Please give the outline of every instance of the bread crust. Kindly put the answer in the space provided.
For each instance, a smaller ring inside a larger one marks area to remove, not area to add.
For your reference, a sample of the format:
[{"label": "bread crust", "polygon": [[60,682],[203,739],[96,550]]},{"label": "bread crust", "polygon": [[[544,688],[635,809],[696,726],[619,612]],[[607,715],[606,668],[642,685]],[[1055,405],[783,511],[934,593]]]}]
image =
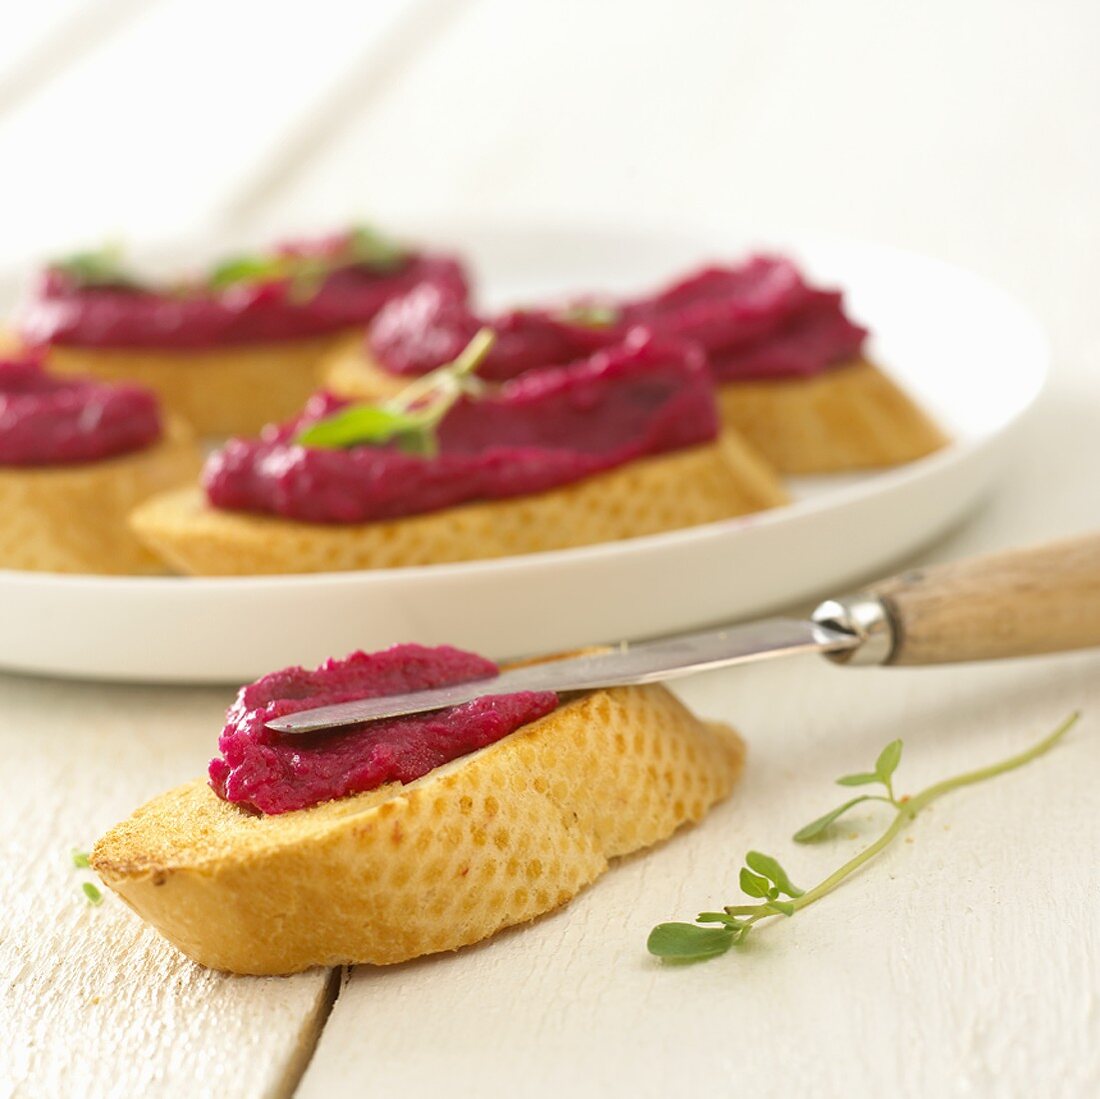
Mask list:
[{"label": "bread crust", "polygon": [[98,461],[61,466],[0,468],[0,568],[71,573],[123,574],[164,572],[164,564],[133,535],[128,522],[131,510],[151,496],[193,480],[201,467],[201,455],[190,428],[177,418],[168,417],[162,438],[151,446],[135,452]]},{"label": "bread crust", "polygon": [[408,566],[492,558],[598,543],[712,522],[785,503],[788,497],[768,467],[738,438],[725,435],[716,443],[643,459],[547,492],[497,501],[481,502],[394,520],[348,525],[308,523],[211,508],[197,487],[157,497],[133,513],[132,524],[139,537],[172,567],[192,575],[234,575],[324,572]]},{"label": "bread crust", "polygon": [[866,360],[857,360],[809,378],[765,380],[730,383],[718,386],[718,402],[723,424],[741,433],[780,473],[793,475],[835,472],[891,466],[921,458],[945,446],[950,440],[914,402],[880,369]]},{"label": "bread crust", "polygon": [[59,373],[90,376],[106,382],[134,382],[155,391],[165,407],[188,421],[200,435],[255,435],[265,424],[285,420],[298,413],[309,396],[319,387],[319,366],[333,348],[346,339],[346,331],[331,335],[251,345],[236,345],[207,349],[82,348],[55,345],[48,351],[48,366]]},{"label": "bread crust", "polygon": [[743,767],[744,744],[731,729],[699,720],[660,685],[595,691],[575,699],[490,746],[438,769],[405,787],[398,784],[279,816],[253,816],[218,798],[201,778],[158,797],[99,839],[90,862],[107,886],[192,959],[206,966],[242,974],[283,974],[318,965],[389,964],[478,942],[507,926],[527,922],[564,904],[608,869],[608,861],[663,840],[728,794]]}]

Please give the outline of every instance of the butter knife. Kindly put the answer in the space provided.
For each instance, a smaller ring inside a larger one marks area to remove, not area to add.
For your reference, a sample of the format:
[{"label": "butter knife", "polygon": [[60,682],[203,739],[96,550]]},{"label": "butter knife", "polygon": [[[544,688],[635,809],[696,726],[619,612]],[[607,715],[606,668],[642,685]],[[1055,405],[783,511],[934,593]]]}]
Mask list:
[{"label": "butter knife", "polygon": [[491,677],[424,691],[352,701],[298,712],[271,720],[266,726],[281,733],[304,733],[445,708],[485,696],[549,689],[561,693],[669,680],[707,670],[759,660],[805,653],[820,653],[841,664],[910,666],[1017,657],[1100,646],[1100,532],[1066,540],[903,573],[855,594],[824,601],[807,620],[777,617],[727,627],[590,650],[575,656],[521,665]]}]

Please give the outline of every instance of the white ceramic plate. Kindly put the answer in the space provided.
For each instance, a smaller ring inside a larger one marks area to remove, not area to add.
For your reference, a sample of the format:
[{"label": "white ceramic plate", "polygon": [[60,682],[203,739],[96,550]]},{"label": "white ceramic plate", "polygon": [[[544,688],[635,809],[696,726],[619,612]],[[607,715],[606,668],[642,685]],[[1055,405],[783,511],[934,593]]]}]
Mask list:
[{"label": "white ceramic plate", "polygon": [[[759,613],[818,594],[834,594],[929,540],[969,511],[989,484],[1044,381],[1048,357],[1043,334],[1031,316],[1005,294],[969,273],[927,258],[863,244],[770,240],[803,262],[814,277],[845,287],[852,312],[874,330],[873,354],[937,419],[956,441],[940,453],[904,467],[866,475],[804,479],[792,485],[796,503],[768,513],[625,542],[491,561],[355,573],[239,579],[113,578],[0,571],[0,666],[22,671],[125,680],[240,683],[279,667],[404,641],[449,642],[496,658],[660,634]],[[754,243],[723,238],[720,234],[547,228],[453,228],[421,227],[425,237],[451,244],[468,254],[492,304],[584,287],[642,289],[708,258],[737,256]]]}]

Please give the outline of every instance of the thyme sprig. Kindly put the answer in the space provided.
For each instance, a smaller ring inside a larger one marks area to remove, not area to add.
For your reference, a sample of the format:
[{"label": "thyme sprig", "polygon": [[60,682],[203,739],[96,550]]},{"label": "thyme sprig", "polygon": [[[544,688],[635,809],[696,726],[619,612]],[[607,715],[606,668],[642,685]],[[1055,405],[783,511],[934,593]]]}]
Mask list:
[{"label": "thyme sprig", "polygon": [[[409,250],[372,228],[360,225],[349,230],[336,246],[313,252],[280,251],[244,253],[225,258],[204,274],[187,277],[169,289],[178,296],[207,291],[219,292],[236,286],[285,281],[288,285],[288,297],[297,302],[309,301],[333,272],[348,267],[361,267],[383,275],[399,268],[408,260]],[[97,249],[82,251],[51,261],[48,267],[63,274],[79,287],[113,287],[135,289],[146,284],[126,266],[123,248],[116,242]]]},{"label": "thyme sprig", "polygon": [[105,287],[132,288],[138,286],[138,281],[133,274],[126,269],[124,262],[124,251],[118,243],[110,243],[99,248],[76,252],[49,262],[50,269],[63,274],[73,284],[84,287]]},{"label": "thyme sprig", "polygon": [[206,278],[207,288],[218,291],[239,285],[287,280],[289,297],[298,302],[308,301],[333,272],[348,267],[363,267],[378,273],[387,273],[400,267],[408,258],[408,250],[368,226],[356,226],[349,231],[338,247],[319,253],[272,252],[243,254],[227,258],[216,265]]},{"label": "thyme sprig", "polygon": [[476,397],[484,391],[484,384],[476,375],[476,371],[490,351],[496,336],[490,328],[480,329],[459,355],[451,362],[417,379],[393,398],[381,404],[355,404],[346,406],[329,416],[310,424],[297,433],[294,440],[298,445],[327,449],[342,449],[362,445],[381,446],[391,443],[404,452],[429,457],[438,454],[438,429],[443,419],[458,400],[465,396]]},{"label": "thyme sprig", "polygon": [[882,750],[872,770],[841,777],[837,782],[844,786],[881,785],[886,793],[863,795],[849,800],[800,829],[793,837],[797,843],[811,843],[824,837],[835,822],[855,805],[868,801],[884,802],[894,808],[894,817],[884,833],[813,888],[805,891],[794,885],[776,859],[756,851],[749,851],[739,875],[742,892],[760,903],[728,905],[720,912],[701,912],[694,923],[660,923],[650,933],[647,944],[649,952],[669,962],[699,961],[725,954],[733,946],[744,941],[759,921],[778,915],[789,917],[832,892],[847,878],[887,847],[922,810],[944,795],[962,787],[979,783],[1020,767],[1045,754],[1061,740],[1080,717],[1074,712],[1046,737],[1028,749],[999,762],[940,781],[914,795],[898,797],[894,794],[893,777],[902,756],[902,740],[893,741]]}]

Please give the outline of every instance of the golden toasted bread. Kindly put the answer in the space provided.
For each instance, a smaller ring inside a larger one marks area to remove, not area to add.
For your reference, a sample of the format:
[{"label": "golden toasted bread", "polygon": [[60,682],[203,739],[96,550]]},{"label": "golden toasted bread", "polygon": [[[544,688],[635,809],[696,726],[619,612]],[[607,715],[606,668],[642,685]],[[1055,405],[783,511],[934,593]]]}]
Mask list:
[{"label": "golden toasted bread", "polygon": [[946,445],[949,440],[930,419],[892,380],[870,362],[862,360],[830,369],[814,377],[729,383],[718,387],[718,401],[723,423],[744,435],[781,474],[811,474],[891,466],[921,458]]},{"label": "golden toasted bread", "polygon": [[236,575],[322,572],[406,566],[491,558],[606,542],[711,522],[782,504],[788,499],[776,478],[750,447],[728,432],[718,442],[644,459],[544,493],[467,505],[393,520],[347,525],[309,523],[214,509],[197,487],[155,497],[133,513],[132,526],[142,540],[176,570],[194,575]]},{"label": "golden toasted bread", "polygon": [[0,468],[0,568],[61,572],[116,574],[164,572],[164,564],[133,535],[127,520],[133,508],[153,495],[195,480],[201,465],[201,455],[190,428],[177,418],[169,417],[161,440],[146,449],[103,460],[62,466]]},{"label": "golden toasted bread", "polygon": [[332,392],[352,399],[373,402],[383,400],[397,395],[414,379],[388,372],[376,363],[361,332],[342,340],[332,348],[320,367],[323,385]]},{"label": "golden toasted bread", "polygon": [[128,349],[52,347],[48,354],[48,366],[56,372],[88,376],[109,382],[131,381],[156,392],[164,407],[187,419],[200,435],[256,434],[266,423],[282,421],[296,414],[318,386],[320,362],[347,335],[340,334],[254,345],[238,345],[207,349]]},{"label": "golden toasted bread", "polygon": [[90,862],[106,884],[190,958],[212,968],[251,974],[284,974],[316,965],[388,964],[477,942],[505,927],[531,920],[565,903],[607,869],[609,859],[655,844],[729,793],[742,767],[744,746],[732,729],[700,721],[661,686],[599,690],[576,699],[488,747],[444,766],[405,786],[397,784],[278,816],[256,816],[218,798],[201,778],[152,800],[96,843]]}]

